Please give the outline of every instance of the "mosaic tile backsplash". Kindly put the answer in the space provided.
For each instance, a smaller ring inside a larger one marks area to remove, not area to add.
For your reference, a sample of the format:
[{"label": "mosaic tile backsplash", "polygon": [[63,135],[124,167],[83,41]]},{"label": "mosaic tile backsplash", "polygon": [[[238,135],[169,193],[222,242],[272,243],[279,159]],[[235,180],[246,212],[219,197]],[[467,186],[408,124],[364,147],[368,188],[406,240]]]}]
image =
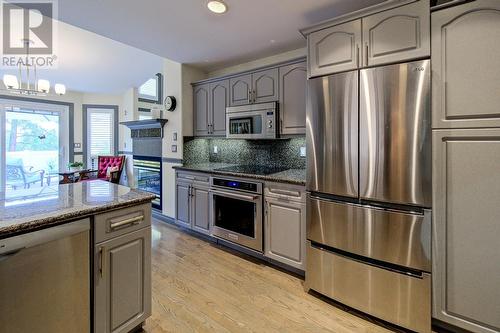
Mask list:
[{"label": "mosaic tile backsplash", "polygon": [[[306,158],[300,156],[300,148],[305,146],[305,136],[296,138],[275,140],[245,140],[217,138],[184,138],[184,163],[188,165],[202,163],[216,162],[223,163],[231,163],[243,165],[261,165],[290,168],[293,169],[305,169]],[[218,152],[214,154],[214,147],[217,147]]]}]

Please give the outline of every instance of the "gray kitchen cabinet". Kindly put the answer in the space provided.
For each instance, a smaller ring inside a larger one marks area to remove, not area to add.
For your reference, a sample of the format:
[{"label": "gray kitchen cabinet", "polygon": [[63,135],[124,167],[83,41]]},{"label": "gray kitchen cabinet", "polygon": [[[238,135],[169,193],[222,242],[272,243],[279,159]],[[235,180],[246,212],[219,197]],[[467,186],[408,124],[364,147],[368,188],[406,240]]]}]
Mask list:
[{"label": "gray kitchen cabinet", "polygon": [[304,189],[299,187],[283,185],[284,184],[267,184],[265,190],[265,256],[290,266],[303,270],[305,269],[306,237],[306,226],[305,203]]},{"label": "gray kitchen cabinet", "polygon": [[239,76],[229,79],[230,93],[230,106],[235,106],[249,104],[251,103],[252,93],[252,74],[247,74]]},{"label": "gray kitchen cabinet", "polygon": [[500,129],[456,129],[452,130],[434,130],[433,135],[433,223],[435,229],[433,243],[433,316],[442,321],[473,332],[488,333],[500,331],[500,267],[498,263],[500,226],[498,219],[500,215],[500,159]]},{"label": "gray kitchen cabinet", "polygon": [[209,84],[201,84],[203,85],[198,85],[193,88],[194,110],[194,136],[204,136],[208,135],[210,131],[209,127],[210,121],[210,89]]},{"label": "gray kitchen cabinet", "polygon": [[210,103],[209,112],[209,131],[212,136],[226,136],[226,107],[229,106],[229,80],[225,79],[227,80],[223,80],[210,83],[209,88],[210,94],[209,99]]},{"label": "gray kitchen cabinet", "polygon": [[306,62],[303,62],[279,67],[279,82],[280,92],[279,96],[280,106],[280,134],[305,134],[306,122],[306,100],[307,78],[307,67]]},{"label": "gray kitchen cabinet", "polygon": [[432,83],[433,115],[432,124],[433,128],[465,128],[500,127],[500,42],[500,2],[495,0],[478,0],[442,10],[432,13]]},{"label": "gray kitchen cabinet", "polygon": [[176,223],[181,226],[187,228],[192,229],[200,233],[209,234],[210,230],[210,217],[209,194],[209,175],[205,174],[181,172],[176,172]]},{"label": "gray kitchen cabinet", "polygon": [[96,271],[94,294],[94,333],[108,333],[129,332],[147,319],[151,314],[151,228],[150,226],[95,245]]},{"label": "gray kitchen cabinet", "polygon": [[208,234],[209,232],[209,220],[210,214],[209,197],[209,193],[208,188],[198,187],[195,185],[192,191],[193,195],[192,200],[192,209],[193,215],[192,228],[197,231]]},{"label": "gray kitchen cabinet", "polygon": [[363,66],[372,66],[426,57],[430,57],[430,9],[429,0],[419,0],[419,1],[406,5],[365,17],[362,19],[363,61]]},{"label": "gray kitchen cabinet", "polygon": [[191,184],[184,182],[177,182],[176,187],[176,223],[182,226],[187,227],[191,226],[190,220],[191,220],[190,200],[191,196]]},{"label": "gray kitchen cabinet", "polygon": [[253,91],[252,98],[252,103],[261,103],[277,101],[278,99],[278,68],[273,68],[271,69],[265,70],[252,73],[252,87]]},{"label": "gray kitchen cabinet", "polygon": [[310,77],[320,76],[337,72],[347,71],[359,68],[361,40],[361,19],[353,21],[337,25],[311,33],[308,37],[307,41],[308,45],[308,64]]}]

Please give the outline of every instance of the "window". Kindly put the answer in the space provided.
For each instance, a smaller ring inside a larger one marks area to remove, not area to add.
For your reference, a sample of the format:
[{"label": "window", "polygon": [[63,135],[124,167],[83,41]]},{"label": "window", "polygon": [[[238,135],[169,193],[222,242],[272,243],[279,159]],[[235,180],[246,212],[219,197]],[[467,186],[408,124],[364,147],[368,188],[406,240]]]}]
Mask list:
[{"label": "window", "polygon": [[87,156],[87,168],[96,169],[97,167],[97,159],[99,155],[115,155],[115,115],[116,109],[112,108],[93,108],[89,107],[86,108],[87,120],[87,146],[86,150]]},{"label": "window", "polygon": [[162,74],[158,73],[154,77],[148,80],[142,85],[139,88],[139,101],[152,103],[161,104],[162,102],[162,84],[163,78]]}]

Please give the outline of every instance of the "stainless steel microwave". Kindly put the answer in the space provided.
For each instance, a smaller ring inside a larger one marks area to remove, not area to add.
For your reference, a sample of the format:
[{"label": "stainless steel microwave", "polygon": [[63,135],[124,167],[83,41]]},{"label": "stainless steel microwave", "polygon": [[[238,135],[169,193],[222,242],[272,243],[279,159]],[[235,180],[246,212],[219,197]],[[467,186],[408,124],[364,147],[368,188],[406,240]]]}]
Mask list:
[{"label": "stainless steel microwave", "polygon": [[226,108],[226,138],[252,139],[274,139],[279,136],[278,123],[278,111],[276,102],[269,103],[265,103],[245,105]]}]

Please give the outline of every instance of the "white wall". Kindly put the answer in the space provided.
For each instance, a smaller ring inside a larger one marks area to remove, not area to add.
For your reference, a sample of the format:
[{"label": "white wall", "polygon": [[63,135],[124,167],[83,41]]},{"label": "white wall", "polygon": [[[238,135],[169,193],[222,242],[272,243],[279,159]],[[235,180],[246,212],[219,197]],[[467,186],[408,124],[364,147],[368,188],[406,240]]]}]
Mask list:
[{"label": "white wall", "polygon": [[209,78],[227,75],[231,74],[250,70],[261,67],[268,66],[283,62],[289,61],[303,57],[305,57],[307,52],[306,47],[294,50],[263,58],[233,66],[227,67],[207,73]]},{"label": "white wall", "polygon": [[[175,171],[172,167],[179,164],[183,157],[183,136],[192,136],[193,130],[193,112],[192,89],[190,83],[202,79],[206,77],[205,73],[189,66],[165,59],[163,68],[164,82],[164,96],[175,96],[177,103],[175,111],[166,113],[165,118],[169,120],[165,127],[165,131],[162,144],[163,156],[167,160],[163,162],[163,196],[162,203],[163,209],[163,214],[170,217],[175,217]],[[178,151],[172,152],[172,146],[176,145]],[[177,136],[177,141],[174,141],[174,132]]]}]

